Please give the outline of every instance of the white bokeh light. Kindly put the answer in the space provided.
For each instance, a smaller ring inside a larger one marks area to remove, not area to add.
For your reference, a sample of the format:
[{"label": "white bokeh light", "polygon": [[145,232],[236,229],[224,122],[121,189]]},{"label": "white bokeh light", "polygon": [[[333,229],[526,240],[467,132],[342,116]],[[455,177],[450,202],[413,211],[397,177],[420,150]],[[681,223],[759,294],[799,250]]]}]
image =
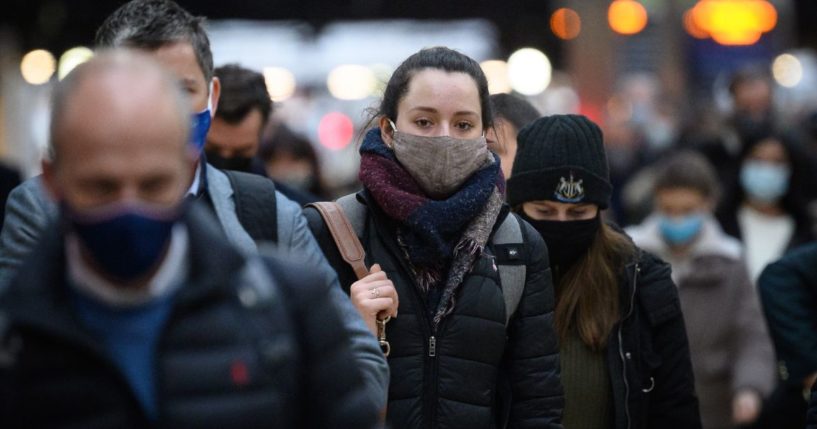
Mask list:
[{"label": "white bokeh light", "polygon": [[377,78],[374,73],[370,68],[360,65],[342,65],[333,69],[329,74],[327,81],[327,85],[330,93],[336,98],[342,100],[360,100],[371,96],[377,88]]},{"label": "white bokeh light", "polygon": [[803,75],[803,67],[800,61],[796,56],[787,53],[778,56],[774,61],[772,65],[772,72],[775,80],[782,86],[789,88],[795,87],[802,81]]},{"label": "white bokeh light", "polygon": [[20,67],[21,73],[25,81],[33,85],[40,85],[48,82],[56,71],[56,61],[53,55],[48,50],[38,49],[27,53],[22,59]]},{"label": "white bokeh light", "polygon": [[263,74],[270,98],[275,102],[280,102],[289,98],[295,93],[296,85],[295,77],[291,71],[281,67],[265,67],[263,70]]},{"label": "white bokeh light", "polygon": [[63,53],[60,58],[57,73],[59,81],[60,80],[64,79],[74,68],[92,58],[94,54],[92,50],[86,47],[81,46],[75,47],[68,50]]},{"label": "white bokeh light", "polygon": [[552,71],[551,63],[545,54],[538,50],[533,48],[524,48],[515,52],[509,57],[508,64],[508,74],[511,87],[516,91],[522,94],[530,96],[540,94],[547,88],[551,81]]},{"label": "white bokeh light", "polygon": [[480,63],[481,67],[487,78],[489,87],[489,94],[506,93],[510,93],[512,89],[510,82],[507,62],[500,60],[490,60]]}]

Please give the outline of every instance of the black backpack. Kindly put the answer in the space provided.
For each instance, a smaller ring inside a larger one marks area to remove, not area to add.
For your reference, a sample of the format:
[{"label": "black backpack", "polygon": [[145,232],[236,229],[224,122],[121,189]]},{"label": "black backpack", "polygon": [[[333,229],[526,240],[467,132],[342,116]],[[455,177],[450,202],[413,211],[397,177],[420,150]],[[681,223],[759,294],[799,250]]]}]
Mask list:
[{"label": "black backpack", "polygon": [[234,193],[235,208],[238,219],[241,224],[254,241],[258,242],[262,241],[277,242],[277,206],[275,186],[271,179],[255,174],[226,170],[221,170],[227,175]]}]

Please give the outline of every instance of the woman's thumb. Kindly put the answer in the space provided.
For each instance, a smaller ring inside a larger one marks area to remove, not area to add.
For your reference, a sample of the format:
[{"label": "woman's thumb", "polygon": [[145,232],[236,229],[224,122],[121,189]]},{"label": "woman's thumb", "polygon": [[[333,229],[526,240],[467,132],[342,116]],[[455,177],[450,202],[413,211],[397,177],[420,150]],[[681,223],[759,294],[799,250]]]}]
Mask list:
[{"label": "woman's thumb", "polygon": [[379,264],[376,263],[372,265],[370,269],[370,274],[375,273],[383,271],[382,270]]}]

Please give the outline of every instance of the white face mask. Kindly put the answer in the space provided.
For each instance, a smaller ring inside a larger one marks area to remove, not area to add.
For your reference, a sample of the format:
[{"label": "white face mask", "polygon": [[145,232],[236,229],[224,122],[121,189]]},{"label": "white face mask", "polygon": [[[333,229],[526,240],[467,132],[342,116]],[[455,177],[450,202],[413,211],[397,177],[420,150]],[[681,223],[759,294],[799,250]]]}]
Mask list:
[{"label": "white face mask", "polygon": [[477,171],[485,165],[494,161],[487,148],[487,143],[484,135],[475,139],[459,139],[448,136],[427,137],[408,134],[397,131],[394,123],[388,120],[394,132],[392,136],[393,141],[392,148],[398,161],[415,180],[422,190],[431,198],[440,199],[446,198],[455,192]]}]

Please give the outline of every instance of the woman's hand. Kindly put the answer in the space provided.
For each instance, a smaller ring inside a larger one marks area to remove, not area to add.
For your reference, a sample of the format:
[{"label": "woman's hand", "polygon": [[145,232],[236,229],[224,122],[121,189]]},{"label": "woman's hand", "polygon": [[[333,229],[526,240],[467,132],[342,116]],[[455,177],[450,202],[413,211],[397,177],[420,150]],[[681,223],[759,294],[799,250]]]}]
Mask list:
[{"label": "woman's hand", "polygon": [[761,410],[762,402],[760,395],[756,392],[752,390],[741,390],[734,397],[732,406],[733,414],[733,423],[738,425],[751,423],[756,420]]},{"label": "woman's hand", "polygon": [[371,267],[370,274],[363,278],[352,284],[350,291],[350,298],[369,329],[377,337],[377,331],[376,320],[380,320],[390,317],[397,317],[397,312],[399,304],[398,296],[395,288],[392,282],[382,270],[379,264],[375,264]]}]

